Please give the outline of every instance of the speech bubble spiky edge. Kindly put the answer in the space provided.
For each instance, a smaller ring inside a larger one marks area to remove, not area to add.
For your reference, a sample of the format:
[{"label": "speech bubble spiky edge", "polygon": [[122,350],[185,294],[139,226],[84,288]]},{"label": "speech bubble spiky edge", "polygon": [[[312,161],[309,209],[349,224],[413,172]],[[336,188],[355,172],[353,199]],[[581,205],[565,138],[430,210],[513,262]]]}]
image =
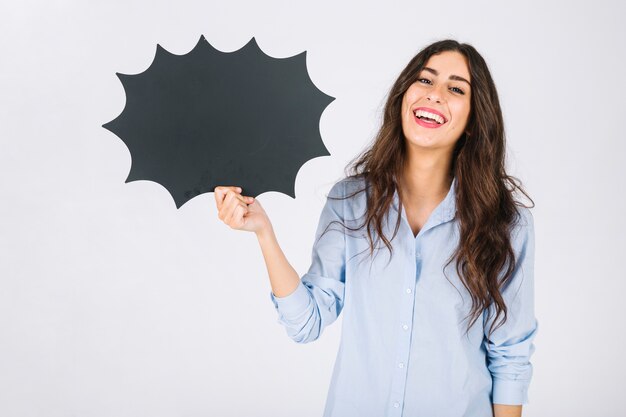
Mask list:
[{"label": "speech bubble spiky edge", "polygon": [[115,73],[124,88],[126,98],[124,107],[118,116],[109,122],[101,126],[117,135],[128,148],[131,156],[131,166],[125,183],[142,180],[154,182],[165,188],[174,200],[177,208],[182,207],[185,203],[198,195],[214,191],[212,190],[198,191],[194,194],[181,199],[176,197],[175,193],[162,183],[152,178],[136,174],[133,169],[137,165],[132,163],[133,153],[129,145],[115,129],[116,122],[123,118],[128,106],[129,100],[126,82],[131,77],[135,77],[145,74],[153,68],[157,59],[178,58],[188,56],[199,52],[200,48],[209,48],[212,52],[225,55],[249,51],[254,53],[260,58],[267,60],[293,61],[302,69],[301,73],[306,74],[306,79],[312,88],[312,92],[325,99],[325,103],[320,109],[317,126],[317,139],[314,143],[320,147],[313,156],[307,158],[297,165],[297,169],[293,174],[293,179],[289,181],[290,189],[267,189],[260,192],[275,191],[284,193],[295,199],[295,180],[299,171],[306,162],[317,157],[331,155],[323,141],[321,136],[319,120],[327,107],[335,98],[319,90],[310,77],[306,64],[306,50],[293,56],[280,58],[273,57],[264,52],[259,46],[254,37],[239,49],[229,52],[221,51],[212,46],[202,34],[195,46],[188,53],[174,54],[157,43],[155,54],[151,63],[145,70],[135,74]]}]

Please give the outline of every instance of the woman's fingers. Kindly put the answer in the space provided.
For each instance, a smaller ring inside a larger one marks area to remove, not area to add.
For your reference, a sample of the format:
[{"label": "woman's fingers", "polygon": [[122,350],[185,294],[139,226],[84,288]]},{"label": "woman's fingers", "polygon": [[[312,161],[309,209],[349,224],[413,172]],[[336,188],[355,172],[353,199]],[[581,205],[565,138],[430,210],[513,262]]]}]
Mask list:
[{"label": "woman's fingers", "polygon": [[225,202],[223,206],[224,214],[224,221],[232,227],[237,226],[240,222],[239,217],[241,217],[248,211],[246,203],[242,202],[239,196],[227,196],[227,200]]},{"label": "woman's fingers", "polygon": [[268,228],[271,229],[271,223],[260,203],[254,197],[241,195],[242,188],[235,186],[218,186],[214,188],[214,194],[218,211],[218,216],[225,224],[234,229],[240,230],[244,230],[257,233]]},{"label": "woman's fingers", "polygon": [[225,186],[219,186],[214,189],[214,195],[216,202],[216,204],[219,211],[222,207],[222,206],[235,197],[245,203],[251,202],[246,199],[249,197],[240,196],[241,188],[232,186],[227,187]]},{"label": "woman's fingers", "polygon": [[233,213],[232,220],[233,218],[233,223],[231,227],[235,227],[237,228],[241,227],[245,224],[245,220],[244,216],[248,213],[248,209],[247,206],[237,205]]},{"label": "woman's fingers", "polygon": [[214,195],[216,202],[216,204],[219,211],[222,206],[223,202],[229,191],[231,191],[234,193],[241,193],[241,188],[236,186],[217,186],[214,190]]},{"label": "woman's fingers", "polygon": [[248,213],[248,204],[251,204],[255,200],[251,197],[245,197],[240,195],[241,189],[240,187],[232,186],[217,186],[214,191],[216,202],[218,209],[218,216],[221,220],[232,228],[237,228],[243,226],[245,224],[244,215]]}]

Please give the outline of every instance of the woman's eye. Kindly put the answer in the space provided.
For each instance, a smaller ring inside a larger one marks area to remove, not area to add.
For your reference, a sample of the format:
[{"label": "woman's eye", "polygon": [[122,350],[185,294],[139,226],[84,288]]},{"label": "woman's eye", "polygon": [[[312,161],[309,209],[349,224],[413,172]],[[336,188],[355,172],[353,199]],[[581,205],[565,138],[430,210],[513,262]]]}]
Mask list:
[{"label": "woman's eye", "polygon": [[[465,93],[463,90],[457,87],[451,87],[450,89],[455,92],[459,94],[464,95]],[[418,80],[417,81],[424,84],[432,84],[432,83],[429,79],[423,78],[418,78]]]}]

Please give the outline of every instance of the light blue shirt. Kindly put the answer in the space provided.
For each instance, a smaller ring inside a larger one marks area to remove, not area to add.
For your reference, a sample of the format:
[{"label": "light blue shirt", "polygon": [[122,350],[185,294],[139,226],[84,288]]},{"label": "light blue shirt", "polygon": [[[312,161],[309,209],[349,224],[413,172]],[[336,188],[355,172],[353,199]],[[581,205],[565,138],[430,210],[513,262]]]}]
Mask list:
[{"label": "light blue shirt", "polygon": [[[321,234],[332,220],[341,220],[353,228],[362,222],[366,207],[365,191],[345,200],[327,199],[321,214],[312,253],[312,264],[293,293],[280,298],[269,292],[278,313],[278,322],[286,328],[288,336],[298,343],[312,342],[342,313],[341,339],[326,402],[324,417],[493,417],[492,403],[515,405],[529,402],[527,392],[532,374],[531,356],[534,350],[533,340],[538,324],[534,314],[534,240],[533,217],[528,209],[519,207],[520,220],[511,231],[512,245],[518,262],[512,278],[502,291],[508,310],[508,320],[487,339],[486,335],[493,318],[489,319],[486,309],[465,336],[467,322],[463,320],[471,308],[471,297],[458,277],[453,260],[446,269],[447,280],[441,269],[459,243],[459,223],[455,216],[455,198],[456,178],[446,197],[434,210],[418,234],[414,236],[404,212],[398,234],[391,242],[395,250],[389,262],[389,252],[381,241],[372,261],[364,228],[357,232],[345,231],[337,222],[320,238]],[[344,196],[364,187],[363,179],[344,178],[331,187],[329,196]],[[387,238],[391,237],[398,209],[397,190],[383,229]]]}]

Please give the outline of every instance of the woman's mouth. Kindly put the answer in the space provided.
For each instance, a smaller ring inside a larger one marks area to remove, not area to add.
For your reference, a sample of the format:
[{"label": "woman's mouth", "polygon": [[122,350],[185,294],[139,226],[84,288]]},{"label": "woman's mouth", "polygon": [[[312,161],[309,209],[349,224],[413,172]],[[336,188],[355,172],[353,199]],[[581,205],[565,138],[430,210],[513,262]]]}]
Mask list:
[{"label": "woman's mouth", "polygon": [[429,128],[437,128],[441,126],[448,121],[443,117],[441,115],[425,111],[421,109],[414,110],[414,121],[421,126]]}]

